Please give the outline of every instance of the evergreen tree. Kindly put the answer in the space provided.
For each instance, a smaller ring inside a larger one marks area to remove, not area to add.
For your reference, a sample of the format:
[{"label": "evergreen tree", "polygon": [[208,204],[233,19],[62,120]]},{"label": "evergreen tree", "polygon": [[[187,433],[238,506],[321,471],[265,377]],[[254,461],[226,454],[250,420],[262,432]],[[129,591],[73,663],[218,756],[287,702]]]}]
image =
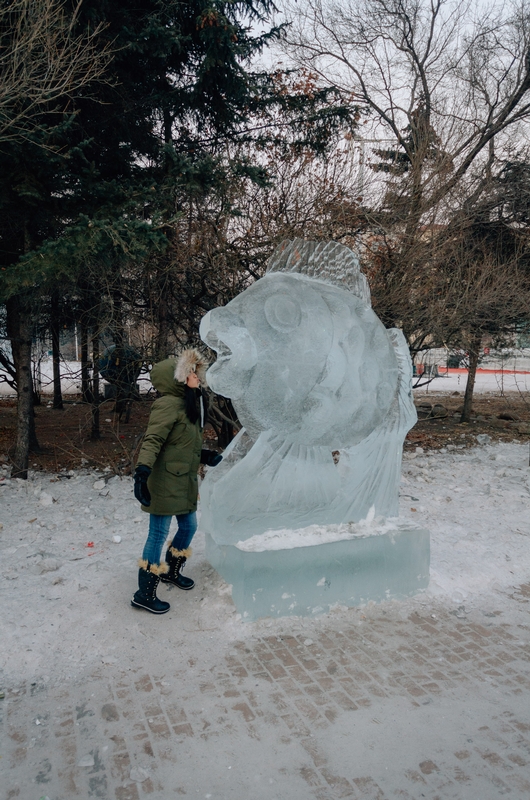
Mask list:
[{"label": "evergreen tree", "polygon": [[[257,24],[265,24],[274,7],[269,0],[242,0],[238,2],[162,0],[85,0],[81,6],[65,0],[64,9],[70,8],[77,37],[97,29],[101,53],[113,53],[105,74],[43,108],[31,134],[22,141],[7,141],[0,147],[0,233],[2,272],[0,295],[7,301],[8,323],[19,379],[19,427],[22,433],[15,458],[15,472],[24,477],[27,467],[27,437],[23,430],[29,415],[27,388],[20,377],[30,373],[31,309],[40,297],[68,291],[83,313],[83,323],[97,333],[103,325],[120,324],[112,315],[117,306],[131,304],[133,265],[167,249],[175,223],[197,197],[219,196],[232,180],[267,181],[258,157],[248,157],[251,142],[264,147],[269,139],[280,140],[288,124],[292,143],[324,150],[340,124],[352,122],[355,112],[349,101],[343,103],[338,92],[314,88],[311,93],[287,92],[278,77],[251,70],[251,61],[280,31],[274,28],[255,36],[252,31]],[[169,262],[160,254],[150,279],[163,290]],[[185,277],[185,295],[196,290]]]}]

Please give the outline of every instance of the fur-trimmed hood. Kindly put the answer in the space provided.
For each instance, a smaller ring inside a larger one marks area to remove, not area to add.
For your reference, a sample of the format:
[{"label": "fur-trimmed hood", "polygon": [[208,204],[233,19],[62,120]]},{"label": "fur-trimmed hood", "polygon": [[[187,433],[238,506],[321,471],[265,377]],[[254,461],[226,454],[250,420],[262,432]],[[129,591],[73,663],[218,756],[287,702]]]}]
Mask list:
[{"label": "fur-trimmed hood", "polygon": [[197,374],[202,386],[207,386],[206,374],[209,364],[204,355],[197,348],[187,348],[180,353],[177,358],[174,375],[174,379],[184,384],[188,375],[193,372]]},{"label": "fur-trimmed hood", "polygon": [[150,379],[153,386],[161,395],[168,395],[180,398],[184,400],[186,396],[186,377],[192,372],[196,372],[203,387],[206,386],[205,375],[208,364],[205,358],[200,351],[193,349],[183,350],[178,359],[171,357],[154,365],[150,374]]}]

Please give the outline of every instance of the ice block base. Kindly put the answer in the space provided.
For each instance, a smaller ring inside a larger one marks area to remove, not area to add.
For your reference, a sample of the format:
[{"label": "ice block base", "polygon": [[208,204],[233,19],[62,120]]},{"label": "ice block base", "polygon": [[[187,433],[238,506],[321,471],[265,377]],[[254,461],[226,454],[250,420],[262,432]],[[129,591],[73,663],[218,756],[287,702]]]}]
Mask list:
[{"label": "ice block base", "polygon": [[243,620],[250,621],[269,616],[314,615],[328,611],[337,604],[351,607],[361,605],[371,600],[378,602],[394,598],[401,599],[411,596],[429,585],[430,535],[428,529],[402,528],[388,533],[315,545],[257,552],[249,552],[232,545],[218,545],[210,535],[206,533],[206,558],[232,588],[233,601]]}]

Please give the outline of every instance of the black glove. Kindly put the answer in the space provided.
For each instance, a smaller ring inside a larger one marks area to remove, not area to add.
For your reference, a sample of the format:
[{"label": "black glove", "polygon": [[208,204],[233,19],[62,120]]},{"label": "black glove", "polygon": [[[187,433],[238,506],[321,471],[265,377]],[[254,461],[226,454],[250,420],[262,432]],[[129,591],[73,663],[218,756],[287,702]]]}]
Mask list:
[{"label": "black glove", "polygon": [[219,454],[214,451],[203,449],[202,448],[201,453],[200,463],[209,466],[214,467],[222,461],[223,457]]},{"label": "black glove", "polygon": [[147,507],[150,506],[151,500],[151,495],[147,486],[147,481],[152,470],[148,466],[142,465],[137,465],[134,475],[134,493],[135,497],[142,505]]}]

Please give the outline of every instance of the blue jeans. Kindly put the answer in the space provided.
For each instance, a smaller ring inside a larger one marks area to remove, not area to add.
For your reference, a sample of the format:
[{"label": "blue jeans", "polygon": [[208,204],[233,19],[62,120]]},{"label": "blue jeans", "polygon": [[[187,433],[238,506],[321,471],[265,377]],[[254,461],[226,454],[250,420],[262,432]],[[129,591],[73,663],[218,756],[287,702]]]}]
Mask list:
[{"label": "blue jeans", "polygon": [[[142,558],[153,564],[159,564],[163,547],[168,535],[172,517],[171,515],[160,515],[150,514],[150,521],[148,537],[144,547]],[[178,528],[171,544],[172,547],[178,550],[184,550],[189,546],[196,531],[197,527],[196,512],[186,514],[176,515]]]}]

